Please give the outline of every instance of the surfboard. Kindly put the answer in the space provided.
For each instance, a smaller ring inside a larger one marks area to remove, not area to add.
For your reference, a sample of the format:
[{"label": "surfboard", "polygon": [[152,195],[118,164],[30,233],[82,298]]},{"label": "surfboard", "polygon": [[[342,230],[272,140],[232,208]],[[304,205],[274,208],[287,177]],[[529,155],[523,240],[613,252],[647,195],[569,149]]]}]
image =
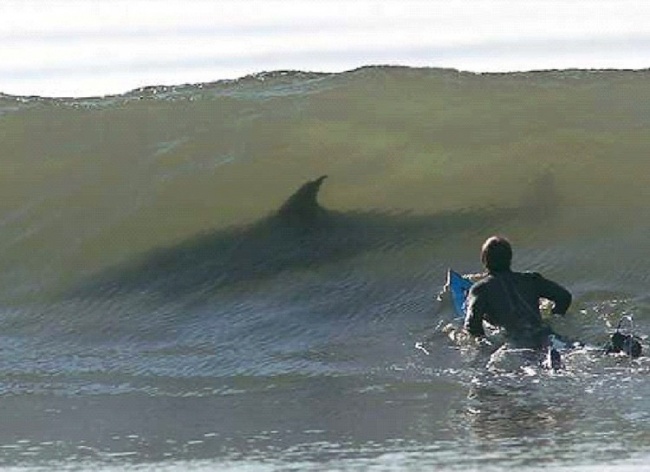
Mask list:
[{"label": "surfboard", "polygon": [[468,293],[473,284],[474,283],[465,278],[460,274],[448,268],[447,283],[451,296],[454,312],[457,318],[465,318],[466,302]]}]

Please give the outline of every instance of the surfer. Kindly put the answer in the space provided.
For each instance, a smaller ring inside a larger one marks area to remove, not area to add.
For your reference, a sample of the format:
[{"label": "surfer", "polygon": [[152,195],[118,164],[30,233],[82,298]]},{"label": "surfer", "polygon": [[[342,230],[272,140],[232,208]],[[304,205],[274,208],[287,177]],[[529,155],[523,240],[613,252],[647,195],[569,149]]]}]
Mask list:
[{"label": "surfer", "polygon": [[569,290],[535,272],[515,272],[511,270],[512,250],[510,242],[505,237],[493,236],[484,241],[481,252],[481,260],[487,272],[487,276],[473,285],[469,291],[464,328],[473,336],[481,337],[485,335],[483,324],[484,320],[494,326],[505,329],[507,339],[516,347],[527,348],[542,348],[546,346],[550,335],[554,334],[550,328],[543,323],[539,307],[540,298],[545,298],[554,303],[553,313],[564,315],[571,304],[572,298]]}]

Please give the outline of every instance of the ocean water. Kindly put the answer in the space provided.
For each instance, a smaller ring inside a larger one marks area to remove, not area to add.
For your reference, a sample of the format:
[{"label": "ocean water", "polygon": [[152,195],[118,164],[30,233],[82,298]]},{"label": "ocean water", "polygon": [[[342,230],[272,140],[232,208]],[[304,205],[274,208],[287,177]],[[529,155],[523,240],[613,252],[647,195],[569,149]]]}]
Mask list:
[{"label": "ocean water", "polygon": [[[647,353],[650,319],[648,241],[650,120],[648,71],[559,71],[501,74],[471,74],[449,69],[368,67],[342,73],[275,72],[201,85],[151,87],[120,95],[90,99],[49,99],[0,95],[0,466],[6,470],[439,470],[648,470],[650,386],[648,360],[603,355],[601,348],[621,317],[628,316]],[[450,307],[437,300],[448,266],[462,272],[480,271],[478,252],[483,239],[495,232],[509,236],[515,247],[515,269],[539,271],[570,288],[575,298],[567,317],[551,321],[559,332],[582,340],[588,347],[565,354],[566,369],[555,374],[516,361],[488,370],[486,349],[453,341],[444,327],[452,318]],[[321,186],[299,187],[326,174]]]}]

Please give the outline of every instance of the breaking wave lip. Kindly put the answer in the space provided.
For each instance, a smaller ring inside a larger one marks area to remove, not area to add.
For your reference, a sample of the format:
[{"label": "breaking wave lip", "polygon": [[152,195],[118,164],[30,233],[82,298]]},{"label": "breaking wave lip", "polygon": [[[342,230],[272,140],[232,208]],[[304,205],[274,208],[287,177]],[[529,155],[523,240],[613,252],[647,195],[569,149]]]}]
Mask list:
[{"label": "breaking wave lip", "polygon": [[[246,84],[264,84],[263,90],[257,90],[261,97],[280,96],[284,94],[303,93],[310,91],[318,92],[328,88],[328,83],[321,79],[332,79],[348,77],[367,72],[376,73],[407,71],[448,75],[467,78],[472,77],[524,78],[532,80],[539,79],[584,79],[596,76],[613,76],[627,74],[642,75],[650,72],[650,67],[646,65],[634,66],[582,67],[578,66],[564,67],[554,67],[550,64],[522,69],[482,70],[454,66],[404,65],[398,61],[378,60],[365,65],[351,64],[333,71],[326,71],[321,68],[306,69],[297,67],[271,68],[261,69],[257,72],[244,72],[225,79],[203,81],[199,80],[190,80],[180,83],[174,81],[156,85],[151,84],[125,88],[123,92],[93,93],[77,96],[63,93],[50,96],[36,93],[24,95],[0,92],[0,97],[23,103],[58,103],[62,105],[67,103],[73,106],[95,104],[113,105],[116,98],[134,98],[138,100],[150,95],[156,95],[160,98],[174,98],[183,99],[186,94],[200,93],[207,90],[211,92],[246,96],[246,90],[239,90]],[[160,61],[141,66],[142,70],[149,70],[156,67],[175,69],[178,65]],[[83,74],[93,74],[98,71],[106,72],[110,66],[105,64],[97,67],[91,67]],[[202,58],[187,61],[186,67],[202,69]],[[52,73],[68,74],[69,70],[64,67],[53,68]],[[288,83],[281,84],[279,89],[273,86],[279,81],[290,80],[295,88],[288,87]],[[41,67],[27,70],[31,74],[38,74],[48,70]],[[20,73],[13,69],[7,72],[7,76]],[[227,63],[235,59],[221,59]],[[621,38],[621,43],[626,43],[625,38]],[[313,87],[307,87],[311,81]],[[530,44],[538,44],[535,40]],[[644,37],[643,41],[650,41]]]}]

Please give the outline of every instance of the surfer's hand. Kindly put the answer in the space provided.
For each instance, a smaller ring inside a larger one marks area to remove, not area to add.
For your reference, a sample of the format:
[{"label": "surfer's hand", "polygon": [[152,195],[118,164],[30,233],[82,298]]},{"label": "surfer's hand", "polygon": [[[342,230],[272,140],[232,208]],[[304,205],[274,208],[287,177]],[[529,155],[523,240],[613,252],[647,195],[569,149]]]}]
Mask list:
[{"label": "surfer's hand", "polygon": [[487,276],[487,272],[484,272],[480,273],[475,273],[463,274],[463,278],[464,278],[474,283],[475,283],[481,280]]}]

